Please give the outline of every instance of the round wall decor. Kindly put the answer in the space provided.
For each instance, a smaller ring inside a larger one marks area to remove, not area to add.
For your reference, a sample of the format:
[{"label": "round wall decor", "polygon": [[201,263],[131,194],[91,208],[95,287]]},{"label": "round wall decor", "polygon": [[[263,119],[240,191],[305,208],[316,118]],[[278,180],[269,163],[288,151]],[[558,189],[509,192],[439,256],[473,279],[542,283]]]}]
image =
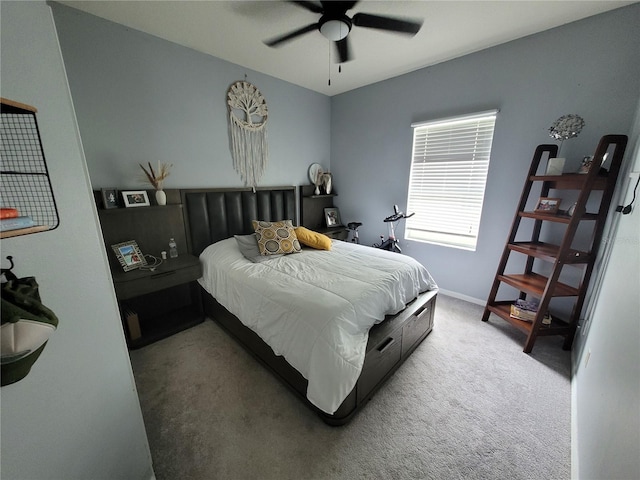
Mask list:
[{"label": "round wall decor", "polygon": [[229,113],[230,147],[235,169],[240,175],[245,184],[255,188],[265,169],[268,157],[267,134],[266,123],[267,125],[268,110],[265,98],[255,86],[245,81],[236,81],[229,89],[227,93],[227,101]]}]

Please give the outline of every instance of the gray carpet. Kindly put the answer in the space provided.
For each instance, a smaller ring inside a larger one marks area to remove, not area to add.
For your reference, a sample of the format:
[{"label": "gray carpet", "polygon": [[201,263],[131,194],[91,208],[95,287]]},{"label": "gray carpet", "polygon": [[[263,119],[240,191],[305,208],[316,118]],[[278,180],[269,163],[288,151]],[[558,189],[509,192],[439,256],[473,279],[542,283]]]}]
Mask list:
[{"label": "gray carpet", "polygon": [[539,338],[531,355],[522,353],[524,336],[500,319],[492,317],[489,323],[481,323],[482,307],[439,294],[437,304],[434,330],[361,412],[346,427],[328,427],[296,397],[210,320],[193,328],[139,350],[130,352],[157,478],[161,480],[190,479],[570,479],[570,353],[561,349],[562,338]]}]

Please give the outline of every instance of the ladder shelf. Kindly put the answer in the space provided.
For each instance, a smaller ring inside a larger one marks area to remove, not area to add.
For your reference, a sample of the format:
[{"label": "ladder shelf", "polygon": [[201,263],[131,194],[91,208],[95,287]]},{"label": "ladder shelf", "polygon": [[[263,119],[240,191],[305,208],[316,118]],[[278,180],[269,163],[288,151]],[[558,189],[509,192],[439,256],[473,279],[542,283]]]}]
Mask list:
[{"label": "ladder shelf", "polygon": [[[538,336],[559,335],[564,337],[563,349],[571,349],[572,344],[600,244],[605,224],[627,142],[626,135],[607,135],[601,138],[594,153],[589,171],[585,174],[548,175],[538,173],[542,160],[555,157],[558,149],[556,145],[539,145],[535,151],[511,227],[484,310],[482,321],[487,322],[492,313],[527,334],[523,352],[530,353]],[[534,198],[548,198],[552,190],[556,198],[564,191],[574,191],[577,196],[572,213],[542,211],[526,209]],[[502,284],[518,291],[518,300],[534,301],[538,304],[534,319],[528,322],[512,316],[512,306],[516,300],[497,300]],[[564,296],[572,301],[571,311],[568,316],[552,312],[551,324],[542,321],[549,310],[551,299]],[[546,221],[564,226],[564,232],[550,242],[541,240],[542,227]],[[574,248],[573,243],[581,224],[589,226],[592,232],[589,247]],[[506,272],[511,253],[526,256],[524,270],[517,273]],[[580,278],[570,281],[559,281],[565,264],[581,270]],[[526,240],[516,240],[523,220],[528,223],[530,233]],[[596,191],[601,192],[599,199],[594,200],[591,194]],[[534,185],[539,191],[539,197],[532,195]],[[586,212],[587,202],[591,209],[597,208],[597,212]],[[609,170],[604,170],[605,160],[609,165]]]}]

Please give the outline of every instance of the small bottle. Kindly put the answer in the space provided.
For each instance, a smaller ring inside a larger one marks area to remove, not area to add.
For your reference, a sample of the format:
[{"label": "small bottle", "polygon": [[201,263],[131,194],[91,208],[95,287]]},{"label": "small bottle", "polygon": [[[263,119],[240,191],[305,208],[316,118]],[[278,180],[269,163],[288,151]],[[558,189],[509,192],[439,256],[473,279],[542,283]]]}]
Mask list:
[{"label": "small bottle", "polygon": [[169,254],[171,258],[175,258],[178,257],[178,252],[176,243],[174,239],[175,238],[171,238],[169,242]]}]

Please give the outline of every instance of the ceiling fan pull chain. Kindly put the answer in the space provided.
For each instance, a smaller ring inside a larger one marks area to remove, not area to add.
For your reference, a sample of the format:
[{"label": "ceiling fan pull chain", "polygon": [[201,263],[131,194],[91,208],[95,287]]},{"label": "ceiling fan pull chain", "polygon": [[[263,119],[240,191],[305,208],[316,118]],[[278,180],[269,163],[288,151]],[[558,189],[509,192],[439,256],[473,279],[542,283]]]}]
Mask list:
[{"label": "ceiling fan pull chain", "polygon": [[329,64],[328,75],[328,86],[331,86],[331,78],[330,80],[331,72],[331,45],[329,45],[329,59],[328,66]]}]

